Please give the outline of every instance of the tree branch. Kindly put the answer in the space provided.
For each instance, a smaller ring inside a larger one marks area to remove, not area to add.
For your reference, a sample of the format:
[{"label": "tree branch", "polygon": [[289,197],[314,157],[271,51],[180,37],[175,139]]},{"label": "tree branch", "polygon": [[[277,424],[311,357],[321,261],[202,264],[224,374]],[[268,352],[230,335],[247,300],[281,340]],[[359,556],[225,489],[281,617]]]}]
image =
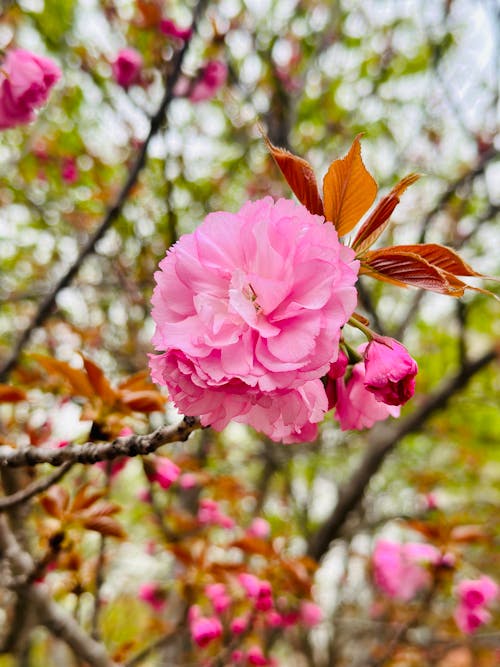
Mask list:
[{"label": "tree branch", "polygon": [[[44,589],[35,583],[26,587],[26,595],[38,614],[39,621],[49,629],[54,635],[67,643],[77,656],[83,659],[92,667],[114,667],[115,663],[110,660],[103,646],[86,634],[74,619],[48,597]],[[0,518],[0,550],[20,574],[28,575],[34,570],[34,563],[32,557],[21,548],[14,535],[9,528],[6,518],[3,514]]]},{"label": "tree branch", "polygon": [[309,545],[308,555],[318,561],[326,554],[332,541],[337,538],[351,511],[355,509],[361,500],[373,476],[377,473],[386,457],[406,435],[419,430],[430,417],[445,406],[449,400],[465,386],[473,376],[498,357],[498,350],[492,349],[477,359],[463,366],[457,374],[448,380],[422,403],[414,412],[390,427],[382,425],[371,432],[367,442],[366,453],[358,468],[347,483],[340,488],[337,504],[330,516],[313,535]]},{"label": "tree branch", "polygon": [[74,461],[67,461],[62,465],[60,469],[51,474],[37,480],[28,486],[10,495],[0,498],[0,512],[13,508],[27,501],[36,495],[45,491],[52,485],[59,481],[69,470],[74,465]]},{"label": "tree branch", "polygon": [[[140,172],[145,164],[149,145],[152,139],[158,131],[163,123],[168,109],[174,97],[174,88],[180,74],[183,61],[191,40],[186,40],[181,49],[174,55],[171,68],[165,82],[165,93],[157,111],[151,119],[149,132],[139,151],[127,178],[114,203],[109,208],[100,224],[81,249],[75,260],[42,301],[31,322],[21,334],[8,358],[0,368],[0,382],[4,382],[17,363],[22,351],[28,342],[34,329],[42,325],[50,314],[60,291],[69,285],[77,274],[85,259],[94,252],[97,242],[102,238],[118,217],[131,191],[135,186]],[[194,34],[198,21],[208,0],[199,0],[195,8],[193,15],[192,29]]]},{"label": "tree branch", "polygon": [[61,466],[69,462],[76,463],[92,464],[101,461],[108,461],[123,456],[132,457],[149,454],[155,451],[164,444],[186,441],[192,432],[202,427],[199,420],[193,417],[186,417],[176,426],[163,426],[148,435],[135,435],[117,438],[110,443],[97,443],[89,442],[82,445],[70,444],[63,448],[57,449],[30,446],[26,448],[16,449],[6,446],[0,446],[0,466],[9,467],[33,466],[43,463],[48,463],[54,466]]}]

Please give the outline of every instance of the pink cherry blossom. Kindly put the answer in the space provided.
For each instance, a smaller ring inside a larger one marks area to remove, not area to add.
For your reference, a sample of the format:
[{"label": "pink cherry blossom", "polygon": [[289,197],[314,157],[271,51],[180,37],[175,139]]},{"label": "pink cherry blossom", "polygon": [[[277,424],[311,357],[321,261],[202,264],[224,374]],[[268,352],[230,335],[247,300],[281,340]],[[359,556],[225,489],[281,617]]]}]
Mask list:
[{"label": "pink cherry blossom", "polygon": [[346,383],[343,378],[335,380],[337,400],[335,411],[335,415],[339,422],[342,430],[359,430],[372,427],[374,423],[385,419],[389,416],[398,417],[400,413],[400,408],[378,402],[373,394],[367,390],[364,383],[365,373],[364,364],[358,363],[352,367],[352,373]]},{"label": "pink cherry blossom", "polygon": [[256,665],[261,666],[268,665],[268,660],[267,660],[259,646],[253,645],[248,649],[247,654],[247,660],[250,665]]},{"label": "pink cherry blossom", "polygon": [[200,70],[199,74],[189,94],[189,101],[196,103],[213,98],[218,91],[224,84],[227,78],[228,71],[227,66],[223,61],[213,60],[206,63],[204,67]]},{"label": "pink cherry blossom", "polygon": [[248,625],[248,618],[241,616],[240,617],[236,617],[232,620],[230,625],[230,629],[232,633],[237,635],[243,633],[246,629]]},{"label": "pink cherry blossom", "polygon": [[58,66],[51,60],[22,49],[15,49],[8,52],[0,68],[0,130],[31,122],[35,117],[35,110],[42,106],[47,101],[50,90],[61,77],[61,72]]},{"label": "pink cherry blossom", "polygon": [[271,528],[268,521],[260,517],[255,517],[252,521],[250,525],[247,530],[247,534],[251,536],[263,539],[269,537]]},{"label": "pink cherry blossom", "polygon": [[324,616],[321,608],[316,604],[312,602],[308,601],[303,601],[300,606],[300,617],[303,624],[307,627],[313,627],[317,625],[322,621]]},{"label": "pink cherry blossom", "polygon": [[230,529],[234,527],[234,520],[222,512],[218,503],[210,499],[202,499],[199,504],[198,515],[198,520],[201,525],[217,525],[227,529]]},{"label": "pink cherry blossom", "polygon": [[132,48],[123,48],[118,54],[112,65],[113,76],[116,82],[122,87],[127,88],[138,81],[143,63],[142,55],[136,50]]},{"label": "pink cherry blossom", "polygon": [[474,608],[478,606],[488,604],[494,600],[498,596],[500,591],[499,587],[494,580],[487,576],[483,576],[476,580],[464,580],[459,583],[457,590],[459,596],[460,602],[469,608]]},{"label": "pink cherry blossom", "polygon": [[156,612],[160,612],[164,609],[166,602],[163,593],[157,584],[149,582],[141,585],[139,589],[138,597],[152,607]]},{"label": "pink cherry blossom", "polygon": [[151,471],[148,470],[148,477],[151,482],[156,482],[165,490],[169,488],[178,478],[180,474],[180,468],[168,458],[164,456],[156,456],[154,459],[154,469]]},{"label": "pink cherry blossom", "polygon": [[376,400],[385,404],[397,406],[405,404],[413,395],[415,390],[415,377],[418,371],[417,365],[404,346],[392,338],[385,337],[370,341],[364,352],[365,375],[364,384],[367,390],[375,396]]},{"label": "pink cherry blossom", "polygon": [[162,19],[160,23],[160,29],[163,34],[169,37],[183,41],[187,41],[192,35],[192,30],[190,27],[186,28],[180,28],[173,20],[169,19]]},{"label": "pink cherry blossom", "polygon": [[454,617],[458,627],[463,632],[467,634],[474,632],[477,628],[491,620],[491,615],[485,607],[495,600],[499,596],[500,589],[494,580],[487,576],[483,576],[476,580],[464,580],[458,585],[457,590],[459,601]]},{"label": "pink cherry blossom", "polygon": [[218,618],[214,617],[204,617],[198,614],[198,613],[192,614],[190,620],[190,629],[193,640],[199,647],[204,647],[221,636],[223,630],[222,625]]},{"label": "pink cherry blossom", "polygon": [[359,265],[352,250],[341,245],[333,225],[324,225],[321,217],[310,214],[304,207],[283,199],[276,202],[268,197],[255,202],[249,202],[236,214],[222,212],[210,214],[193,234],[183,236],[160,264],[153,296],[153,316],[156,326],[153,342],[157,350],[166,350],[165,354],[152,356],[150,363],[153,379],[160,384],[166,385],[175,404],[184,414],[200,416],[202,424],[221,430],[233,419],[253,426],[275,440],[293,442],[313,439],[327,408],[327,398],[320,378],[337,358],[341,330],[356,306],[355,284]]},{"label": "pink cherry blossom", "polygon": [[429,544],[411,543],[402,544],[385,540],[378,540],[373,555],[374,578],[377,585],[387,596],[406,601],[411,599],[422,589],[430,584],[430,575],[425,566],[429,564],[438,564],[441,556],[439,550]]},{"label": "pink cherry blossom", "polygon": [[205,593],[210,600],[216,613],[221,614],[225,612],[231,605],[231,599],[228,595],[225,585],[221,583],[217,583],[206,586]]}]

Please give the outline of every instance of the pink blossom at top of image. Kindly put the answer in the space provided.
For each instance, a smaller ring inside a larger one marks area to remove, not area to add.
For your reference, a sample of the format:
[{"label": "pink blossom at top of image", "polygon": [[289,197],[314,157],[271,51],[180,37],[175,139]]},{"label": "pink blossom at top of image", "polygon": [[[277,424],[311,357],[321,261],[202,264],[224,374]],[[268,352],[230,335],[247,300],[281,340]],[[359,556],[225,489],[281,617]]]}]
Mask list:
[{"label": "pink blossom at top of image", "polygon": [[269,197],[253,202],[248,202],[236,213],[221,212],[209,214],[194,233],[183,236],[167,254],[156,273],[152,315],[156,324],[153,345],[166,353],[150,358],[153,380],[167,387],[174,403],[184,414],[200,416],[202,424],[221,430],[233,419],[253,426],[276,440],[291,442],[313,439],[327,408],[327,398],[320,379],[337,358],[341,329],[353,312],[357,299],[355,285],[359,267],[352,250],[341,245],[333,225],[323,225],[323,218],[309,213],[305,207],[284,199],[275,202]]},{"label": "pink blossom at top of image", "polygon": [[378,540],[372,558],[375,583],[387,596],[405,601],[412,599],[419,591],[429,585],[431,579],[429,571],[426,569],[426,565],[439,564],[441,557],[440,551],[431,545],[420,543],[399,543],[386,540]]},{"label": "pink blossom at top of image", "polygon": [[192,34],[192,27],[182,28],[177,25],[173,20],[165,18],[161,20],[160,25],[160,30],[165,36],[169,37],[183,41],[186,41],[191,38]]},{"label": "pink blossom at top of image", "polygon": [[124,88],[127,88],[138,81],[143,63],[142,55],[135,49],[128,47],[119,51],[118,55],[112,64],[112,71],[115,81]]},{"label": "pink blossom at top of image", "polygon": [[58,66],[51,60],[47,58],[22,49],[15,49],[7,52],[5,59],[0,66],[0,130],[31,122],[35,117],[35,111],[47,101],[51,89],[61,77],[61,72]]},{"label": "pink blossom at top of image", "polygon": [[367,390],[373,394],[376,400],[385,404],[398,406],[404,404],[413,396],[415,389],[415,377],[418,371],[417,365],[404,346],[392,338],[383,337],[376,340],[372,340],[367,346],[364,352],[365,375],[364,384]]},{"label": "pink blossom at top of image", "polygon": [[224,62],[217,60],[213,60],[206,63],[200,71],[197,79],[191,89],[188,97],[191,102],[196,103],[211,99],[226,82],[228,71],[227,66]]}]

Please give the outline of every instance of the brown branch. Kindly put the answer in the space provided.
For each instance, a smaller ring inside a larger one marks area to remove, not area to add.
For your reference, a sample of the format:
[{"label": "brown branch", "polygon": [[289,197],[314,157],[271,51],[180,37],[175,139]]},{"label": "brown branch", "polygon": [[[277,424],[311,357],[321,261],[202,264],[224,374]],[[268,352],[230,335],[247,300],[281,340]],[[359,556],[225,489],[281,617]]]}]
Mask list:
[{"label": "brown branch", "polygon": [[60,469],[51,474],[37,480],[28,486],[10,495],[0,498],[0,512],[13,508],[27,501],[36,495],[45,491],[52,485],[59,481],[69,470],[74,465],[74,461],[67,461],[62,465]]},{"label": "brown branch", "polygon": [[122,456],[131,457],[149,454],[155,451],[164,444],[186,441],[191,433],[201,427],[199,420],[193,417],[186,417],[176,426],[163,426],[148,435],[134,435],[118,438],[108,443],[98,443],[88,442],[82,445],[70,444],[63,448],[55,449],[30,446],[26,448],[16,449],[6,446],[0,446],[0,466],[13,468],[24,466],[33,466],[43,463],[48,463],[54,466],[61,466],[67,462],[91,464],[101,461],[108,461]]},{"label": "brown branch", "polygon": [[[15,345],[11,354],[0,368],[0,382],[4,382],[17,363],[22,351],[28,342],[34,329],[42,325],[49,316],[55,303],[58,293],[70,284],[77,274],[85,259],[94,252],[97,242],[102,238],[118,217],[131,191],[135,186],[140,172],[145,165],[149,144],[161,127],[165,119],[167,111],[174,97],[174,89],[181,72],[182,64],[191,40],[186,40],[183,46],[174,56],[171,68],[165,82],[165,93],[156,113],[151,117],[149,133],[141,147],[124,184],[114,203],[109,208],[100,224],[81,249],[76,259],[54,286],[41,303],[31,322],[21,334]],[[208,0],[198,0],[193,15],[192,29],[194,34],[198,21]]]},{"label": "brown branch", "polygon": [[464,365],[457,374],[446,381],[432,394],[410,415],[391,426],[384,425],[374,429],[367,440],[366,453],[358,468],[347,483],[340,488],[337,504],[330,516],[313,535],[309,545],[308,554],[318,561],[326,554],[332,541],[337,538],[349,515],[360,503],[371,480],[380,468],[386,457],[398,444],[402,438],[420,429],[428,419],[445,406],[451,398],[463,388],[473,376],[498,357],[498,350],[492,349],[477,359]]},{"label": "brown branch", "polygon": [[[49,597],[43,587],[36,584],[32,584],[26,587],[26,594],[32,606],[37,613],[39,622],[44,625],[58,638],[66,642],[76,655],[87,662],[92,667],[111,667],[115,665],[108,656],[103,645],[95,641],[83,631],[78,623]],[[0,550],[4,556],[21,575],[29,575],[35,567],[32,557],[22,549],[8,525],[6,518],[3,514],[0,518]]]}]

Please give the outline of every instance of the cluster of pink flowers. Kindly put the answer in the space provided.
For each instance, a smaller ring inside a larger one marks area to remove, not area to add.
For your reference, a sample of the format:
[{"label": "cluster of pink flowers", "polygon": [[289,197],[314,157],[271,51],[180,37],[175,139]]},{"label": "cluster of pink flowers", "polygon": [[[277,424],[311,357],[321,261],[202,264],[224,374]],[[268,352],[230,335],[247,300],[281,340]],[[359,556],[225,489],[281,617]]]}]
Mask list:
[{"label": "cluster of pink flowers", "polygon": [[[300,624],[308,628],[314,627],[323,620],[323,615],[319,606],[310,601],[302,601],[297,609],[283,610],[287,603],[281,598],[275,603],[270,582],[244,571],[236,577],[231,592],[227,585],[219,582],[207,585],[204,591],[212,609],[212,615],[208,612],[202,613],[202,607],[198,604],[191,607],[189,611],[189,625],[193,640],[199,647],[205,647],[223,636],[225,626],[232,635],[239,636],[251,631],[250,624],[273,628],[285,628]],[[267,665],[273,664],[272,659],[266,657],[259,646],[251,645],[245,650],[238,649],[231,657],[232,664]],[[246,604],[251,603],[245,613],[237,616],[232,615],[232,607],[242,608],[241,592],[246,599]]]},{"label": "cluster of pink flowers", "polygon": [[400,543],[383,540],[378,540],[372,558],[375,582],[380,589],[389,597],[405,601],[412,599],[418,592],[429,585],[431,581],[431,576],[429,570],[430,565],[436,566],[442,562],[442,556],[439,550],[433,546],[425,543]]},{"label": "cluster of pink flowers", "polygon": [[[417,366],[404,347],[392,339],[378,337],[359,349],[364,360],[348,369],[348,358],[340,348],[341,330],[353,313],[357,301],[356,284],[359,266],[353,251],[340,243],[335,228],[293,201],[265,199],[247,203],[236,213],[210,213],[194,233],[181,237],[160,264],[152,301],[156,330],[152,342],[161,355],[151,355],[150,365],[154,381],[167,387],[174,403],[184,414],[200,416],[202,424],[221,430],[232,420],[251,425],[274,440],[287,443],[313,440],[326,411],[334,406],[342,428],[365,428],[390,415],[399,416],[399,408],[413,393]],[[325,389],[321,377],[327,376]]]},{"label": "cluster of pink flowers", "polygon": [[326,394],[321,380],[338,356],[341,330],[356,306],[355,284],[359,266],[352,250],[341,245],[333,225],[323,225],[323,219],[291,201],[282,199],[276,202],[268,198],[247,203],[235,214],[222,212],[210,214],[193,234],[183,236],[168,253],[155,276],[156,284],[152,301],[156,331],[153,339],[156,349],[166,352],[151,356],[150,364],[154,381],[167,386],[175,405],[185,414],[200,416],[202,423],[221,430],[233,419],[253,426],[275,440],[293,442],[313,439],[328,407]]},{"label": "cluster of pink flowers", "polygon": [[467,634],[474,632],[477,628],[486,623],[491,619],[491,613],[486,609],[499,595],[500,589],[494,580],[487,576],[483,576],[475,580],[464,580],[458,585],[457,590],[459,602],[454,615],[457,625],[461,631]]},{"label": "cluster of pink flowers", "polygon": [[335,415],[338,420],[342,430],[370,428],[376,422],[383,420],[389,416],[398,417],[400,413],[400,406],[407,402],[413,395],[415,388],[415,378],[418,369],[416,363],[401,344],[393,339],[385,337],[380,337],[358,347],[358,352],[362,357],[361,361],[353,365],[346,381],[345,376],[348,363],[347,357],[341,349],[337,363],[332,364],[327,376],[326,390],[330,409],[335,407]]},{"label": "cluster of pink flowers", "polygon": [[210,526],[219,526],[228,529],[233,528],[235,524],[234,520],[223,512],[217,502],[211,499],[201,499],[199,505],[197,519],[201,525]]},{"label": "cluster of pink flowers", "polygon": [[51,89],[61,76],[60,68],[51,60],[22,49],[15,49],[8,52],[0,67],[0,129],[6,129],[33,121],[35,117],[35,111],[47,101]]}]

